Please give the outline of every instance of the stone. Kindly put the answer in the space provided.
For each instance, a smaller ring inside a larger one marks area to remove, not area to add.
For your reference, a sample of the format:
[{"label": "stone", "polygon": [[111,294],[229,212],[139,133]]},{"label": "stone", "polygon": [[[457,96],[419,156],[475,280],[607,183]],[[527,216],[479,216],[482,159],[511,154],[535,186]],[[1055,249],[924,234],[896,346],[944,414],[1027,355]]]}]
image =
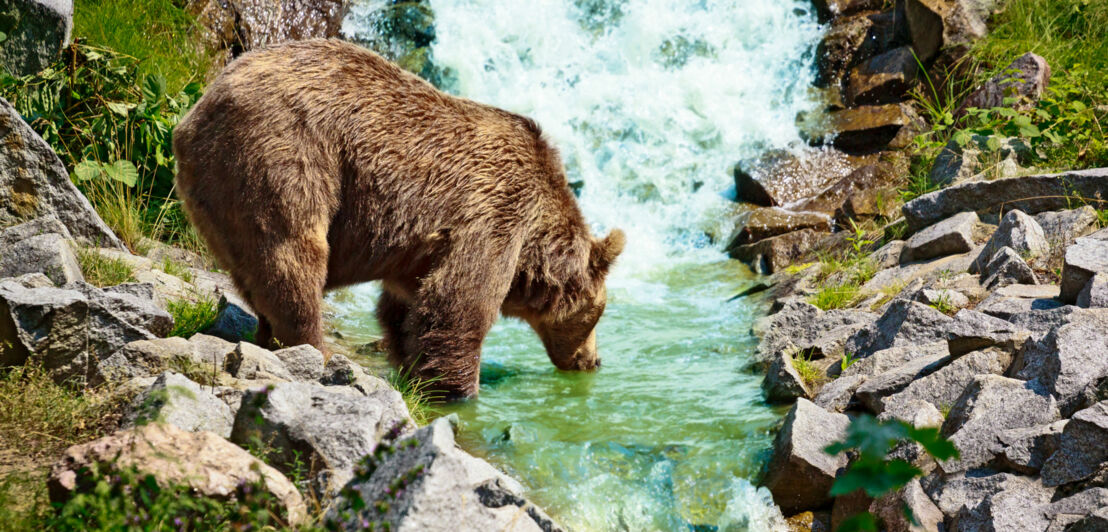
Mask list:
[{"label": "stone", "polygon": [[948,347],[950,354],[956,357],[977,350],[994,347],[1010,353],[1018,352],[1030,337],[1030,332],[1007,321],[972,310],[965,309],[958,312],[947,328]]},{"label": "stone", "polygon": [[791,515],[809,508],[818,508],[830,502],[828,492],[839,471],[846,467],[848,460],[844,454],[833,456],[822,451],[825,447],[844,438],[850,421],[846,415],[831,413],[802,398],[794,406],[787,415],[774,443],[774,451],[762,484],[771,491],[775,503],[779,505],[784,513]]},{"label": "stone", "polygon": [[841,80],[848,68],[854,61],[856,52],[864,43],[873,24],[869,16],[862,14],[839,18],[829,29],[816,49],[816,79],[813,85],[824,88],[835,86]]},{"label": "stone", "polygon": [[86,244],[95,244],[123,249],[123,244],[99,217],[88,201],[71,182],[63,164],[50,146],[26,124],[10,103],[0,97],[0,143],[7,148],[0,151],[0,227],[19,223],[44,216],[52,215],[62,222],[74,238]]},{"label": "stone", "polygon": [[883,5],[882,0],[815,0],[813,4],[820,18],[821,22],[825,22],[865,11],[879,10]]},{"label": "stone", "polygon": [[987,496],[978,504],[972,507],[963,507],[955,517],[953,529],[959,531],[1005,532],[1044,531],[1050,524],[1044,513],[1055,490],[1044,487],[1039,483],[1032,481],[1011,487]]},{"label": "stone", "polygon": [[349,9],[349,3],[343,0],[233,0],[231,4],[235,12],[241,44],[245,50],[253,50],[291,40],[302,40],[323,37],[331,38],[339,36],[343,20]]},{"label": "stone", "polygon": [[1087,237],[1075,239],[1075,243],[1066,249],[1061,278],[1061,287],[1060,300],[1067,303],[1074,303],[1082,290],[1097,273],[1108,273],[1108,241],[1098,240]]},{"label": "stone", "polygon": [[869,376],[882,374],[896,369],[915,359],[934,356],[947,357],[949,353],[946,340],[914,345],[903,345],[880,350],[867,357],[859,359],[842,372],[842,377],[856,375]]},{"label": "stone", "polygon": [[107,358],[118,349],[135,340],[153,339],[154,335],[140,324],[124,318],[135,318],[138,314],[117,314],[116,310],[131,311],[130,302],[102,292],[92,292],[95,297],[89,297],[79,289],[68,289],[47,287],[27,289],[15,281],[0,281],[0,365],[21,365],[30,360],[40,363],[56,382],[84,386],[96,372],[97,361]]},{"label": "stone", "polygon": [[286,367],[282,361],[271,352],[248,342],[239,342],[231,353],[227,354],[224,369],[235,378],[251,380],[268,380],[291,381],[296,380]]},{"label": "stone", "polygon": [[110,435],[91,442],[69,447],[61,459],[52,466],[48,483],[50,499],[61,504],[80,491],[89,488],[87,476],[92,467],[135,467],[141,474],[151,474],[160,485],[186,485],[199,495],[230,500],[243,482],[262,482],[292,523],[302,523],[308,516],[305,504],[296,487],[277,471],[246,451],[211,432],[188,432],[169,424],[150,423]]},{"label": "stone", "polygon": [[236,344],[208,335],[198,333],[187,339],[195,352],[194,360],[202,364],[209,365],[221,369],[226,367],[227,363],[227,359],[237,348]]},{"label": "stone", "polygon": [[[1080,308],[1070,305],[1062,305],[1058,304],[1052,308],[1036,309],[1016,313],[1004,318],[1017,326],[1031,331],[1033,340],[1037,342],[1042,340],[1049,332],[1068,323],[1073,314],[1081,312]],[[1017,369],[1023,366],[1022,362],[1018,363]]]},{"label": "stone", "polygon": [[982,166],[979,158],[982,152],[970,143],[963,147],[952,139],[937,155],[929,175],[930,182],[941,187],[970,181],[982,171]]},{"label": "stone", "polygon": [[763,274],[771,274],[788,266],[816,247],[824,234],[808,228],[798,231],[770,238],[751,244],[732,247],[727,250],[731,257],[751,265],[755,272]]},{"label": "stone", "polygon": [[946,474],[969,470],[987,464],[1002,450],[997,438],[1004,431],[1052,423],[1060,419],[1061,415],[1054,398],[1038,390],[1030,383],[996,375],[977,375],[966,388],[951,410],[942,428],[942,433],[948,437],[960,451],[960,458],[943,462],[939,465]]},{"label": "stone", "polygon": [[964,212],[930,226],[912,235],[908,240],[900,256],[901,263],[906,263],[968,252],[974,248],[974,231],[980,221],[976,213],[972,212]]},{"label": "stone", "polygon": [[0,65],[13,76],[20,77],[38,73],[54,62],[62,50],[69,45],[73,23],[73,0],[21,0],[13,2],[5,2],[0,9],[1,31],[6,35],[6,39],[0,43]]},{"label": "stone", "polygon": [[134,290],[127,288],[117,290],[112,287],[101,289],[86,283],[79,281],[65,285],[65,289],[78,291],[85,295],[91,304],[109,311],[120,319],[130,324],[144,329],[159,337],[164,337],[173,329],[174,323],[173,317],[165,310],[155,304],[152,298],[135,295]]},{"label": "stone", "polygon": [[736,188],[736,201],[763,206],[788,206],[819,195],[823,191],[863,167],[869,165],[880,165],[877,157],[856,157],[831,149],[809,149],[796,154],[783,150],[768,151],[757,159],[739,162],[733,170]]},{"label": "stone", "polygon": [[1002,375],[1012,360],[1012,353],[993,348],[970,353],[960,357],[929,375],[916,379],[901,391],[881,399],[875,410],[882,414],[887,412],[895,418],[905,420],[908,416],[916,413],[915,401],[924,401],[940,408],[952,408],[968,385],[979,375],[991,374]]},{"label": "stone", "polygon": [[225,292],[221,295],[218,305],[218,313],[215,321],[204,333],[213,336],[232,342],[237,342],[247,339],[254,334],[258,326],[258,320],[255,314],[250,310],[248,305],[233,293]]},{"label": "stone", "polygon": [[736,247],[783,234],[803,229],[810,229],[822,232],[829,232],[831,228],[831,220],[827,215],[813,212],[795,212],[776,207],[763,207],[755,209],[741,219],[739,228],[730,240],[729,247]]},{"label": "stone", "polygon": [[380,391],[393,389],[385,380],[367,373],[362,367],[343,355],[335,352],[326,363],[324,370],[324,375],[320,380],[321,384],[350,386],[359,391],[364,395],[372,395]]},{"label": "stone", "polygon": [[31,273],[12,278],[6,279],[28,289],[33,288],[52,288],[56,286],[48,277],[41,273]]},{"label": "stone", "polygon": [[1028,344],[1013,366],[1013,373],[1019,378],[1035,382],[1058,400],[1063,413],[1069,416],[1080,407],[1084,397],[1083,392],[1089,385],[1108,375],[1108,322],[1108,309],[1082,309],[1067,314],[1060,325],[1054,327],[1040,340]]},{"label": "stone", "polygon": [[[370,521],[385,524],[384,528],[398,532],[413,532],[442,529],[445,523],[455,530],[503,530],[535,532],[561,532],[562,528],[524,497],[524,490],[518,482],[501,473],[485,461],[471,456],[457,448],[449,421],[441,418],[394,445],[394,451],[375,468],[362,471],[347,485],[342,496],[328,511],[325,518],[328,528],[347,530],[362,529],[361,523]],[[407,486],[396,492],[396,479],[408,479]],[[384,503],[379,511],[377,501]]]},{"label": "stone", "polygon": [[988,288],[993,289],[1014,284],[1034,285],[1038,283],[1038,279],[1031,268],[1016,251],[1008,247],[1001,247],[981,269],[981,275],[983,276],[982,285]]},{"label": "stone", "polygon": [[921,345],[946,339],[946,328],[953,320],[937,310],[917,302],[904,300],[894,300],[888,307],[884,314],[875,322],[859,330],[847,340],[844,348],[847,353],[852,353],[858,357],[867,357],[880,350],[903,345]]},{"label": "stone", "polygon": [[906,16],[905,21],[909,31],[913,47],[920,61],[926,63],[935,57],[943,46],[944,26],[944,16],[949,8],[938,0],[906,0],[904,12]]},{"label": "stone", "polygon": [[922,400],[910,400],[898,405],[896,409],[883,411],[878,417],[878,421],[887,421],[895,419],[905,422],[916,428],[940,428],[944,420],[942,412],[932,403]]},{"label": "stone", "polygon": [[857,66],[851,72],[845,93],[847,105],[877,105],[895,103],[902,100],[918,79],[919,66],[911,46],[902,46],[871,58]]},{"label": "stone", "polygon": [[794,355],[787,353],[780,353],[770,365],[765,378],[762,383],[762,389],[767,401],[773,403],[790,403],[800,397],[811,398],[813,394],[807,383],[798,373],[793,364]]},{"label": "stone", "polygon": [[[1031,297],[1027,298],[1002,295],[997,291],[976,306],[976,310],[983,313],[1002,319],[1009,320],[1016,316],[1025,315],[1033,315],[1038,312],[1054,310],[1063,307],[1062,303],[1058,301],[1053,297],[1039,298]],[[1048,284],[1047,288],[1051,288]]]},{"label": "stone", "polygon": [[1062,420],[1050,424],[1002,431],[998,436],[1001,451],[991,465],[1000,470],[1005,470],[1027,475],[1037,475],[1041,469],[1046,459],[1058,449],[1061,433],[1069,420]]},{"label": "stone", "polygon": [[915,293],[913,299],[928,306],[937,307],[941,306],[956,310],[960,310],[965,308],[970,305],[969,297],[958,291],[947,289],[922,289]]},{"label": "stone", "polygon": [[1082,290],[1078,295],[1076,301],[1076,305],[1083,308],[1108,308],[1108,273],[1096,273],[1086,284]]},{"label": "stone", "polygon": [[1048,255],[1050,251],[1050,246],[1046,239],[1044,231],[1032,217],[1018,210],[1010,210],[1004,216],[1000,224],[988,241],[971,268],[970,273],[979,273],[998,251],[1005,247],[1012,249],[1022,258],[1033,258]]},{"label": "stone", "polygon": [[899,393],[915,381],[936,372],[949,363],[951,358],[945,355],[931,355],[916,358],[895,369],[868,378],[865,383],[861,385],[855,393],[858,400],[874,413],[880,414],[883,410],[883,398]]},{"label": "stone", "polygon": [[1073,495],[1055,501],[1044,509],[1044,514],[1050,522],[1048,532],[1067,530],[1073,530],[1069,526],[1079,522],[1084,518],[1094,515],[1098,510],[1108,509],[1108,488],[1099,487],[1088,489]]},{"label": "stone", "polygon": [[866,376],[860,375],[841,376],[822,387],[814,400],[815,404],[826,410],[833,412],[844,412],[853,406],[852,401],[856,390],[866,381]]},{"label": "stone", "polygon": [[1045,237],[1053,250],[1062,250],[1073,244],[1076,238],[1084,236],[1095,231],[1098,221],[1096,209],[1088,205],[1084,205],[1079,208],[1055,211],[1048,211],[1037,214],[1034,218],[1043,230]]},{"label": "stone", "polygon": [[44,273],[54,284],[63,285],[73,282],[85,281],[70,240],[61,234],[49,233],[24,239],[10,245],[4,245],[5,252],[0,258],[0,278],[15,277],[30,273]]},{"label": "stone", "polygon": [[975,211],[979,214],[996,213],[1016,209],[1030,215],[1067,208],[1073,197],[1097,198],[1108,197],[1108,169],[1102,168],[1056,174],[1027,176],[989,181],[970,182],[952,186],[926,194],[906,203],[902,209],[909,231],[913,232],[961,212]]},{"label": "stone", "polygon": [[864,189],[855,191],[849,195],[835,213],[835,217],[840,225],[845,225],[848,220],[862,220],[882,218],[889,219],[898,218],[900,209],[903,203],[900,197],[899,190],[895,187],[881,187]]},{"label": "stone", "polygon": [[[989,109],[1001,107],[1009,107],[1024,110],[1032,108],[1042,95],[1049,83],[1051,72],[1051,68],[1045,59],[1033,53],[1028,52],[1011,63],[999,74],[989,80],[982,86],[966,97],[956,114],[960,116],[969,108]],[[1008,105],[1003,101],[1007,98],[1017,98],[1017,103]]]},{"label": "stone", "polygon": [[937,471],[921,480],[921,485],[943,514],[951,518],[955,517],[964,509],[971,510],[981,504],[991,495],[1005,491],[1015,491],[1042,488],[1040,481],[1026,477],[982,468],[945,475]]},{"label": "stone", "polygon": [[1066,532],[1102,532],[1108,529],[1108,506],[1097,510],[1088,516],[1078,521],[1066,528]]},{"label": "stone", "polygon": [[313,346],[305,344],[303,345],[281,349],[273,352],[274,356],[280,360],[288,371],[296,380],[305,381],[318,381],[324,377],[325,371],[324,355]]},{"label": "stone", "polygon": [[906,132],[913,132],[907,136],[915,137],[914,133],[920,128],[920,118],[907,104],[887,104],[881,105],[862,106],[830,112],[830,128],[835,134],[829,143],[836,148],[848,153],[870,153],[888,147],[894,149],[901,146],[895,141]]},{"label": "stone", "polygon": [[787,305],[777,313],[759,320],[755,323],[754,332],[762,338],[757,349],[758,360],[768,364],[780,356],[803,352],[814,358],[832,358],[842,354],[844,344],[851,335],[875,321],[878,317],[870,312],[851,310],[841,310],[823,311],[805,302],[796,302]]},{"label": "stone", "polygon": [[90,377],[89,384],[97,386],[107,383],[127,382],[134,379],[159,375],[173,367],[180,368],[186,366],[200,368],[209,367],[212,376],[221,371],[222,366],[206,365],[194,359],[194,347],[187,340],[177,337],[133,341],[125,345],[106,358],[100,360],[92,377]]},{"label": "stone", "polygon": [[[874,500],[869,509],[870,513],[878,518],[887,532],[913,532],[936,531],[941,529],[944,517],[942,513],[924,491],[917,479],[913,479],[900,489]],[[905,508],[909,509],[916,523],[909,521],[905,514]]]},{"label": "stone", "polygon": [[790,517],[785,520],[785,526],[787,530],[812,531],[822,532],[826,531],[829,532],[833,529],[832,518],[830,512],[816,512],[808,511]]},{"label": "stone", "polygon": [[893,240],[888,242],[869,256],[880,269],[894,268],[900,264],[900,258],[907,241],[899,240]]},{"label": "stone", "polygon": [[137,396],[132,403],[131,410],[125,415],[121,426],[125,428],[152,423],[167,423],[189,432],[207,431],[215,433],[224,438],[230,438],[234,417],[230,407],[211,392],[188,378],[178,373],[166,372],[159,376],[149,388]]},{"label": "stone", "polygon": [[1058,450],[1047,459],[1042,468],[1041,473],[1044,484],[1048,486],[1058,486],[1079,481],[1093,476],[1101,465],[1108,460],[1108,401],[1102,401],[1090,407],[1075,413],[1066,425],[1059,440]]},{"label": "stone", "polygon": [[276,451],[268,462],[287,474],[307,476],[316,495],[320,497],[331,497],[353,477],[354,467],[362,457],[372,453],[382,439],[391,432],[395,436],[410,432],[415,426],[399,393],[394,390],[381,390],[369,396],[351,395],[314,383],[281,383],[245,392],[230,435],[230,440],[243,446],[255,441],[264,442]]}]

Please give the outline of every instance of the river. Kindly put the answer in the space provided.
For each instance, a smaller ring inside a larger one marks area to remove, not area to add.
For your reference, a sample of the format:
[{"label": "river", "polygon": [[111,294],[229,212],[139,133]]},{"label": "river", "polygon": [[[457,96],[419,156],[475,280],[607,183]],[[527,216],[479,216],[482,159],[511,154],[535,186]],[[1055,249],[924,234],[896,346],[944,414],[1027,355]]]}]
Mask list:
[{"label": "river", "polygon": [[[798,145],[795,115],[816,106],[810,93],[812,53],[822,31],[806,1],[767,0],[432,0],[437,37],[432,49],[436,66],[451,69],[450,92],[534,117],[561,152],[571,182],[581,181],[580,205],[598,236],[614,226],[626,230],[629,242],[608,282],[609,306],[597,329],[603,367],[594,374],[559,373],[549,362],[536,335],[523,323],[503,318],[488,336],[483,350],[480,398],[445,409],[461,417],[459,444],[521,480],[533,500],[573,531],[764,530],[780,527],[781,517],[767,492],[752,485],[770,453],[773,429],[784,413],[763,403],[759,387],[762,377],[750,367],[755,344],[749,325],[764,309],[732,296],[752,283],[750,271],[721,252],[734,223],[732,167],[738,161],[771,149]],[[378,287],[368,284],[332,294],[336,328],[354,341],[369,341],[380,334],[372,315]],[[364,0],[355,10],[378,9],[381,0]]]}]

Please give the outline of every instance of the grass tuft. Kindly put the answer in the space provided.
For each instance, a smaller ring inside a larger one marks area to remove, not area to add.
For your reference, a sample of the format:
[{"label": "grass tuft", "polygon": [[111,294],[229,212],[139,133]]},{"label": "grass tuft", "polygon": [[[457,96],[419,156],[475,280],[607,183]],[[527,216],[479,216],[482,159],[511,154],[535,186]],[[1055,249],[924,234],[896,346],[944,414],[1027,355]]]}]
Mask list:
[{"label": "grass tuft", "polygon": [[386,377],[387,382],[402,395],[411,416],[418,426],[425,426],[441,414],[439,410],[435,405],[443,400],[443,393],[435,389],[434,385],[440,379],[421,379],[410,374],[410,370],[400,370],[392,369]]},{"label": "grass tuft", "polygon": [[121,259],[108,257],[91,248],[78,247],[76,251],[78,262],[86,282],[98,287],[112,286],[135,281],[133,268],[127,263]]},{"label": "grass tuft", "polygon": [[812,362],[813,353],[809,352],[799,351],[792,356],[792,363],[794,368],[809,389],[813,389],[827,380],[821,369]]},{"label": "grass tuft", "polygon": [[168,336],[188,338],[210,327],[215,321],[218,315],[218,305],[212,298],[203,298],[196,301],[182,300],[170,301],[167,305],[167,310],[174,319],[174,326]]},{"label": "grass tuft", "polygon": [[168,257],[164,257],[161,267],[165,273],[178,277],[187,283],[191,283],[193,280],[193,275],[191,270],[187,266],[175,261]]}]

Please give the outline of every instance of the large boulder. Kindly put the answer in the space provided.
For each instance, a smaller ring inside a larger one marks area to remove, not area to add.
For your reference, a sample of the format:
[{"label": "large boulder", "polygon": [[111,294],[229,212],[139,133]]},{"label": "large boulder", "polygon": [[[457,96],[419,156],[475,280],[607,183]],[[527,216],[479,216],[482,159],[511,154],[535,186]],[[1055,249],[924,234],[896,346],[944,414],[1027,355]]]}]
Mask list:
[{"label": "large boulder", "polygon": [[876,105],[900,102],[918,80],[919,64],[910,46],[902,46],[871,58],[851,70],[849,81],[846,88],[846,100],[849,105]]},{"label": "large boulder", "polygon": [[[918,480],[913,479],[902,488],[874,500],[869,509],[870,513],[877,517],[882,523],[886,532],[921,532],[936,531],[941,529],[944,517],[942,513],[924,491]],[[911,521],[905,510],[911,511]]]},{"label": "large boulder", "polygon": [[755,243],[731,247],[727,250],[731,257],[748,264],[758,273],[765,274],[771,274],[792,264],[817,246],[825,234],[811,229],[804,229],[797,231],[765,239]]},{"label": "large boulder", "polygon": [[1084,404],[1086,388],[1108,375],[1108,321],[1108,309],[1081,309],[1069,313],[1041,339],[1026,346],[1013,366],[1013,372],[1018,378],[1033,381],[1057,399],[1064,414],[1071,414]]},{"label": "large boulder", "polygon": [[1044,484],[1052,487],[1079,481],[1093,476],[1104,463],[1108,461],[1108,401],[1102,401],[1089,408],[1077,412],[1066,425],[1059,440],[1058,450],[1046,460],[1041,472]]},{"label": "large boulder", "polygon": [[853,63],[857,51],[865,42],[873,23],[870,17],[864,13],[852,16],[839,18],[830,28],[816,49],[816,79],[814,83],[817,87],[830,87],[839,83],[849,66]]},{"label": "large boulder", "polygon": [[522,486],[484,461],[469,455],[457,448],[449,420],[439,419],[403,440],[382,446],[369,458],[343,490],[341,498],[326,513],[327,526],[343,530],[364,530],[367,524],[398,532],[450,529],[459,530],[490,530],[520,532],[561,532],[561,528],[541,510],[525,499]]},{"label": "large boulder", "polygon": [[186,485],[199,495],[222,499],[233,498],[242,484],[262,481],[292,523],[302,522],[307,517],[306,506],[296,487],[277,471],[238,446],[211,432],[188,432],[171,425],[152,423],[119,432],[91,442],[68,448],[62,458],[52,466],[48,484],[50,497],[53,502],[64,502],[77,493],[90,488],[88,476],[93,469],[136,467],[140,473],[152,475],[160,485]]},{"label": "large boulder", "polygon": [[304,381],[318,381],[325,376],[325,365],[324,354],[309,344],[303,345],[281,349],[273,352],[274,356],[282,362],[285,368],[295,380]]},{"label": "large boulder", "polygon": [[844,438],[850,421],[846,415],[828,412],[805,399],[799,399],[786,417],[783,425],[775,440],[773,455],[762,483],[772,493],[774,501],[787,516],[808,509],[821,507],[830,501],[828,493],[837,475],[848,464],[848,458],[843,454],[833,456],[824,452],[824,448]]},{"label": "large boulder", "polygon": [[934,372],[912,382],[900,392],[880,399],[878,404],[873,405],[878,413],[887,414],[898,419],[907,420],[916,412],[915,405],[917,401],[924,401],[940,408],[951,408],[958,400],[967,386],[979,375],[993,374],[999,375],[1004,373],[1012,359],[1012,353],[993,348],[974,352],[960,357]]},{"label": "large boulder", "polygon": [[239,38],[244,50],[252,50],[291,40],[299,40],[322,37],[337,37],[341,31],[342,21],[349,9],[349,2],[345,0],[232,0],[230,3],[237,16]]},{"label": "large boulder", "polygon": [[6,37],[0,44],[0,64],[6,71],[15,76],[25,76],[39,72],[55,61],[61,50],[69,44],[72,29],[73,7],[73,0],[6,0],[0,4],[0,30]]},{"label": "large boulder", "polygon": [[225,438],[230,437],[234,418],[231,408],[207,389],[179,373],[167,372],[159,376],[150,387],[138,395],[132,403],[131,409],[124,417],[123,424],[125,428],[154,422],[170,424],[190,432],[209,431]]},{"label": "large boulder", "polygon": [[774,403],[789,403],[800,397],[811,398],[813,393],[805,379],[797,371],[793,362],[795,355],[788,353],[780,353],[771,363],[761,386],[767,401]]},{"label": "large boulder", "polygon": [[851,156],[833,149],[817,149],[796,153],[780,150],[767,152],[754,160],[742,161],[735,166],[734,173],[737,201],[763,206],[786,206],[818,195],[827,188],[862,167],[879,164],[879,158],[874,156],[860,157]]},{"label": "large boulder", "polygon": [[894,300],[888,307],[883,315],[875,322],[859,330],[848,339],[844,348],[846,352],[851,353],[858,357],[867,357],[879,351],[890,347],[920,345],[946,340],[946,327],[954,320],[935,309],[917,302],[905,300]]},{"label": "large boulder", "polygon": [[[999,107],[1014,107],[1022,109],[1033,107],[1045,90],[1051,77],[1051,68],[1044,58],[1033,53],[1028,52],[1011,63],[999,74],[989,80],[965,99],[959,109],[957,115],[970,108],[990,109]],[[1004,101],[1007,98],[1017,98],[1017,103],[1012,106],[1006,105]]]},{"label": "large boulder", "polygon": [[960,452],[960,457],[940,463],[943,472],[950,473],[964,471],[985,465],[1003,450],[998,442],[998,436],[1008,430],[1048,424],[1060,419],[1061,415],[1055,398],[1036,389],[1034,385],[1018,380],[995,375],[978,375],[969,384],[951,410],[942,428],[942,433],[950,438]]},{"label": "large boulder", "polygon": [[[1085,490],[1053,502],[1042,511],[1050,523],[1048,532],[1060,531],[1073,532],[1082,528],[1076,526],[1069,528],[1087,517],[1094,517],[1099,510],[1108,510],[1108,488],[1098,487]],[[1105,524],[1100,530],[1108,530],[1108,521]]]},{"label": "large boulder", "polygon": [[886,104],[884,105],[870,105],[838,110],[830,113],[830,127],[834,135],[829,141],[831,145],[848,153],[871,153],[888,147],[893,149],[905,147],[921,128],[922,121],[916,112],[907,104]]},{"label": "large boulder", "polygon": [[1032,269],[1015,250],[1009,247],[1003,247],[996,251],[980,269],[981,279],[981,284],[987,288],[992,289],[1015,284],[1022,285],[1038,285],[1038,279]]},{"label": "large boulder", "polygon": [[1036,475],[1042,468],[1045,461],[1058,449],[1062,432],[1069,420],[1062,420],[1050,424],[1031,427],[1011,429],[1000,433],[998,439],[1001,449],[992,465],[998,469],[1016,472],[1021,474]]},{"label": "large boulder", "polygon": [[923,195],[905,204],[902,210],[909,230],[913,232],[961,212],[972,211],[982,214],[1018,209],[1029,215],[1069,208],[1072,197],[1108,197],[1108,167],[1057,174],[1029,176],[965,183]]},{"label": "large boulder", "polygon": [[223,349],[215,348],[203,341],[203,335],[197,335],[191,340],[174,337],[135,341],[127,344],[107,357],[99,360],[89,384],[94,385],[115,382],[123,382],[135,379],[156,376],[170,369],[187,370],[194,379],[198,374],[205,376],[203,384],[210,384],[216,381],[219,374],[223,372],[223,362],[227,354],[234,350],[234,345],[228,344]]},{"label": "large boulder", "polygon": [[1097,229],[1098,218],[1096,209],[1088,205],[1084,205],[1079,208],[1044,212],[1038,214],[1033,217],[1043,230],[1046,238],[1053,250],[1061,250],[1073,244],[1076,238],[1088,235]]},{"label": "large boulder", "polygon": [[1066,249],[1062,274],[1060,299],[1067,303],[1074,303],[1080,293],[1094,276],[1098,273],[1108,273],[1108,241],[1100,240],[1087,237],[1077,238],[1073,245]]},{"label": "large boulder", "polygon": [[997,347],[1009,353],[1014,353],[1020,350],[1031,335],[1028,331],[1007,321],[973,310],[962,310],[957,313],[947,329],[948,347],[950,354],[957,356],[984,348]]},{"label": "large boulder", "polygon": [[1050,522],[1044,514],[1056,490],[1043,486],[1039,481],[1015,483],[1012,487],[985,496],[977,505],[963,507],[957,514],[953,523],[952,530],[958,532],[1045,532]]},{"label": "large boulder", "polygon": [[1039,480],[1009,473],[999,473],[985,468],[945,475],[937,471],[921,480],[921,485],[943,513],[952,520],[964,512],[973,512],[993,495],[1004,492],[1036,491],[1045,489]]},{"label": "large boulder", "polygon": [[751,211],[740,220],[740,229],[731,237],[729,247],[736,247],[783,234],[803,229],[810,229],[828,233],[831,229],[831,219],[825,214],[813,212],[797,212],[775,207],[762,207]]},{"label": "large boulder", "polygon": [[1098,273],[1092,276],[1078,295],[1076,301],[1077,306],[1084,308],[1108,308],[1108,272],[1103,273]]},{"label": "large boulder", "polygon": [[1043,256],[1050,253],[1050,245],[1047,240],[1044,231],[1032,217],[1018,210],[1010,210],[1004,216],[1001,222],[980,253],[971,268],[970,273],[979,273],[998,251],[1005,247],[1012,249],[1022,258],[1027,259]]},{"label": "large boulder", "polygon": [[958,214],[934,224],[914,234],[910,237],[902,251],[900,259],[902,263],[924,260],[972,251],[974,244],[974,233],[980,221],[976,213],[971,211]]},{"label": "large boulder", "polygon": [[791,302],[775,314],[758,320],[754,326],[754,331],[761,339],[757,351],[759,361],[769,363],[784,355],[790,355],[797,352],[803,352],[812,357],[834,357],[843,353],[843,346],[847,339],[859,330],[875,321],[878,317],[870,312],[851,310],[839,310],[823,311],[816,307],[804,302]]},{"label": "large boulder", "polygon": [[224,368],[230,375],[240,379],[290,381],[296,380],[292,373],[288,370],[283,361],[272,352],[247,342],[239,342],[233,351],[226,356]]},{"label": "large boulder", "polygon": [[63,164],[51,147],[26,124],[10,103],[0,97],[0,142],[5,148],[0,151],[0,227],[52,214],[64,224],[74,238],[89,244],[123,248],[123,244],[98,216],[88,201],[71,182]]},{"label": "large boulder", "polygon": [[209,335],[233,342],[237,342],[247,339],[256,332],[258,325],[257,316],[249,309],[249,305],[229,291],[223,291],[217,306],[218,310],[216,320],[204,332]]},{"label": "large boulder", "polygon": [[44,273],[56,286],[84,280],[67,228],[52,216],[46,216],[0,231],[0,249],[6,250],[0,257],[0,278],[15,277],[32,273]]},{"label": "large boulder", "polygon": [[951,357],[941,354],[934,354],[915,358],[901,366],[886,372],[868,378],[855,392],[855,396],[872,411],[879,414],[883,411],[883,400],[887,397],[899,393],[914,382],[934,373],[950,363]]},{"label": "large boulder", "polygon": [[350,387],[331,388],[312,383],[280,383],[275,385],[247,391],[236,416],[230,440],[245,446],[257,441],[276,450],[269,462],[288,474],[307,475],[315,493],[320,496],[333,495],[352,478],[354,467],[358,460],[372,452],[384,436],[395,430],[394,436],[409,431],[414,427],[402,397],[394,390],[381,390],[369,396],[347,393]]}]

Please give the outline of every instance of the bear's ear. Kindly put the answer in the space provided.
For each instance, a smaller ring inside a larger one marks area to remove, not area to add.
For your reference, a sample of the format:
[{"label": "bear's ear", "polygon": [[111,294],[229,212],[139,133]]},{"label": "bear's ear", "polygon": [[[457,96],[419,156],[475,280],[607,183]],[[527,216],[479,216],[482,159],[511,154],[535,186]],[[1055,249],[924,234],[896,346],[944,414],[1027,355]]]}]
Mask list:
[{"label": "bear's ear", "polygon": [[626,238],[624,232],[618,229],[613,229],[604,239],[598,240],[594,240],[591,252],[590,263],[595,272],[601,275],[606,275],[610,266],[623,250],[626,242]]}]

